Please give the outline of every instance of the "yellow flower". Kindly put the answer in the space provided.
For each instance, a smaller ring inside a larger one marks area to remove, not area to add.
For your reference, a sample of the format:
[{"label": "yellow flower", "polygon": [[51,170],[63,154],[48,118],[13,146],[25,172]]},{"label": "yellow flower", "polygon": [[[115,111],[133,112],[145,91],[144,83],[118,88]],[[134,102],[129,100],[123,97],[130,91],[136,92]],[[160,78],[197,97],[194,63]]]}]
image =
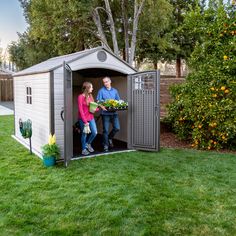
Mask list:
[{"label": "yellow flower", "polygon": [[228,56],[226,55],[224,55],[223,58],[224,60],[228,60]]},{"label": "yellow flower", "polygon": [[213,87],[209,88],[213,91],[216,89]]},{"label": "yellow flower", "polygon": [[229,93],[229,90],[227,89],[223,92],[228,93]]},{"label": "yellow flower", "polygon": [[52,137],[51,132],[48,139],[48,144],[51,145],[52,145]]},{"label": "yellow flower", "polygon": [[55,133],[52,137],[52,141],[54,145],[56,142],[56,138]]},{"label": "yellow flower", "polygon": [[56,138],[55,133],[52,137],[51,132],[49,136],[48,143],[50,145],[52,145],[56,143]]},{"label": "yellow flower", "polygon": [[225,86],[222,86],[221,89],[223,91],[226,89]]}]

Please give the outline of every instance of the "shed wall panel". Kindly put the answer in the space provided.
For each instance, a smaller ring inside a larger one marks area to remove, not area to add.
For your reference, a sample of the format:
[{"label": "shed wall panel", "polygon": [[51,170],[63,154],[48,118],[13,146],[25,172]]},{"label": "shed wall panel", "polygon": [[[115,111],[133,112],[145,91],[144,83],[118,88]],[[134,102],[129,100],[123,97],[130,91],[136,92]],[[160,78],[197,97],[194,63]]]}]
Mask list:
[{"label": "shed wall panel", "polygon": [[[29,140],[23,138],[20,132],[19,127],[19,119],[22,119],[23,122],[29,119],[32,121],[32,148],[41,154],[41,146],[48,142],[48,136],[50,132],[49,125],[49,113],[50,109],[49,104],[49,73],[44,73],[42,74],[38,74],[22,76],[14,78],[14,92],[15,114],[15,136],[23,142],[29,145]],[[26,87],[32,87],[32,104],[26,104]]]}]

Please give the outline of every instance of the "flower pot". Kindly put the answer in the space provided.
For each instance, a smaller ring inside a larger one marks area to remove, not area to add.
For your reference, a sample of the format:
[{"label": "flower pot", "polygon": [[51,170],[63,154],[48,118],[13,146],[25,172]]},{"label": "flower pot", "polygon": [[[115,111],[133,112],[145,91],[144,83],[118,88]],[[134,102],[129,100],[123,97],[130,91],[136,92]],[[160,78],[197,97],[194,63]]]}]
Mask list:
[{"label": "flower pot", "polygon": [[52,156],[48,157],[43,157],[43,162],[44,166],[49,167],[54,166],[56,162],[56,158]]},{"label": "flower pot", "polygon": [[98,104],[94,102],[90,102],[89,105],[89,110],[91,113],[95,113],[96,110],[98,106]]}]

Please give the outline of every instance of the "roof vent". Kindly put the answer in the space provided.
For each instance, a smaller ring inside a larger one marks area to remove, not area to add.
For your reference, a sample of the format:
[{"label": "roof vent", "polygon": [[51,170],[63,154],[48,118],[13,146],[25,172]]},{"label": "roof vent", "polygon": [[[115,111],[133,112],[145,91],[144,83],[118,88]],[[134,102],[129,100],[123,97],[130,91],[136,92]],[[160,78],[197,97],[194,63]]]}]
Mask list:
[{"label": "roof vent", "polygon": [[107,56],[106,52],[102,51],[100,51],[97,53],[97,57],[100,62],[102,62],[106,61],[107,57]]}]

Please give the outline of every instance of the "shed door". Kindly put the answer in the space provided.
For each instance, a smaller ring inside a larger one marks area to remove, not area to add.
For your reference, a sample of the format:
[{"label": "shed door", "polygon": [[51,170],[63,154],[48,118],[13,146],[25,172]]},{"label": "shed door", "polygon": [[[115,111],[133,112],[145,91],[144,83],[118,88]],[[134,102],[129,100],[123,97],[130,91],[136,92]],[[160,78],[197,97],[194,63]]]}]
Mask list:
[{"label": "shed door", "polygon": [[64,160],[65,166],[67,166],[73,155],[73,131],[72,126],[73,128],[72,106],[72,72],[69,66],[64,62],[63,61],[64,81]]},{"label": "shed door", "polygon": [[149,71],[147,72],[141,72],[128,76],[128,101],[129,105],[128,114],[128,148],[132,149],[143,150],[158,151],[160,148],[160,94],[160,71]]}]

